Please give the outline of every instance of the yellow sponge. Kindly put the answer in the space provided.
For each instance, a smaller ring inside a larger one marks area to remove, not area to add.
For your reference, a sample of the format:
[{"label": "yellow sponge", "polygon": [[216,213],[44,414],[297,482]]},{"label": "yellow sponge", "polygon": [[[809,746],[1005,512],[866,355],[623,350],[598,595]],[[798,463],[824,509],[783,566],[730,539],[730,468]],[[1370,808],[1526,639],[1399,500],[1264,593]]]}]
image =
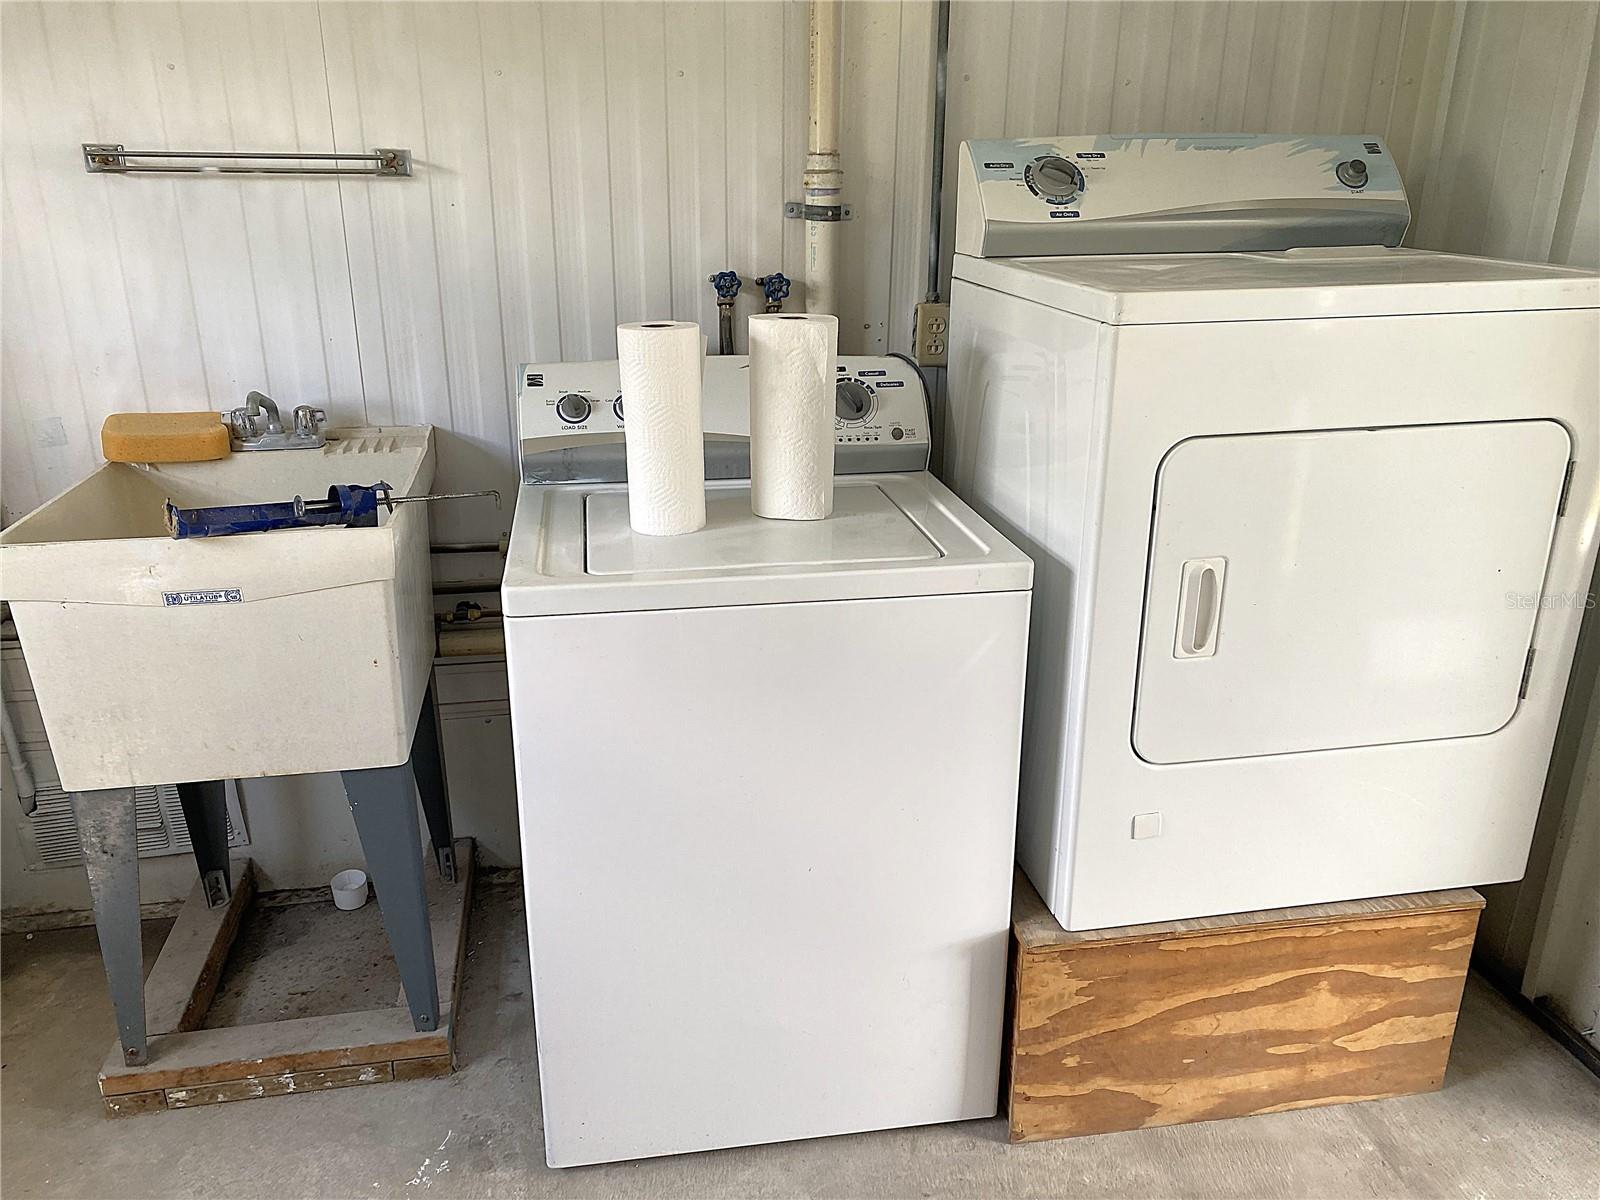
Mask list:
[{"label": "yellow sponge", "polygon": [[226,457],[230,451],[229,431],[218,412],[145,413],[112,413],[104,422],[101,435],[103,457],[110,462],[147,463],[169,463],[208,461]]}]

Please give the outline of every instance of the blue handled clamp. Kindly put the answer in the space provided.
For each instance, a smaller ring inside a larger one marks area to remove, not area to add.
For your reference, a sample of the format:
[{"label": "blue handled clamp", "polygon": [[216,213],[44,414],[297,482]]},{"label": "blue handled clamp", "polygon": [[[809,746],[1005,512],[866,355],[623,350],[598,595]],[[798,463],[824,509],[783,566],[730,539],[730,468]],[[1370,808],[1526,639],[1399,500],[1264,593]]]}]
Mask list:
[{"label": "blue handled clamp", "polygon": [[496,490],[444,493],[415,496],[396,496],[388,482],[380,481],[372,485],[333,485],[324,500],[307,501],[297,494],[291,501],[180,509],[168,500],[165,505],[165,523],[175,540],[308,527],[378,527],[380,507],[392,513],[396,505],[485,497],[493,497],[497,510],[500,506],[500,493]]},{"label": "blue handled clamp", "polygon": [[282,529],[321,526],[377,527],[380,502],[386,500],[391,489],[387,483],[382,481],[370,486],[342,484],[330,487],[325,500],[307,501],[297,495],[291,501],[180,509],[169,501],[165,504],[166,526],[175,539],[222,536]]}]

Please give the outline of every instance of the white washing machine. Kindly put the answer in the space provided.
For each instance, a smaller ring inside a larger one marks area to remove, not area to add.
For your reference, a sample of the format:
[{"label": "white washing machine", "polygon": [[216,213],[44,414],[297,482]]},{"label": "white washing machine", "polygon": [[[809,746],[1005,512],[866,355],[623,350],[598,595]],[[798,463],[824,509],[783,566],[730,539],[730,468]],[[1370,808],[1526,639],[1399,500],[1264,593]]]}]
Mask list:
[{"label": "white washing machine", "polygon": [[987,1116],[996,1112],[1031,562],[926,471],[929,441],[924,391],[914,368],[894,358],[841,359],[835,514],[821,522],[762,521],[749,511],[747,359],[718,356],[705,365],[709,523],[691,536],[648,538],[629,529],[616,362],[524,367],[519,405],[523,474],[503,589],[546,1151],[550,1165],[563,1166]]},{"label": "white washing machine", "polygon": [[1595,556],[1600,460],[1600,278],[1582,271],[1397,248],[1410,216],[1401,180],[1380,139],[1364,137],[1080,137],[968,142],[961,153],[951,326],[949,483],[1036,560],[1018,858],[1063,926],[1084,929],[1510,880],[1522,875]]}]

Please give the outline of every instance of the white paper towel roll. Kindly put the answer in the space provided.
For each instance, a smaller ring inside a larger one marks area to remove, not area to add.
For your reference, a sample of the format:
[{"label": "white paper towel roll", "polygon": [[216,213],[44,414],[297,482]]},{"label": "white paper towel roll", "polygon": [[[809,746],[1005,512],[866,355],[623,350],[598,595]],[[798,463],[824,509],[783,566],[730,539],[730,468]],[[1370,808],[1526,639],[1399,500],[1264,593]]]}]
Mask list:
[{"label": "white paper towel roll", "polygon": [[645,322],[619,325],[617,332],[620,381],[625,413],[625,436],[630,525],[635,532],[650,535],[680,535],[700,529],[706,524],[702,406],[702,375],[705,342],[698,324],[689,322]]},{"label": "white paper towel roll", "polygon": [[760,517],[795,520],[818,520],[830,516],[833,506],[837,318],[829,314],[775,314],[753,315],[749,321],[750,379],[751,489],[752,509]]}]

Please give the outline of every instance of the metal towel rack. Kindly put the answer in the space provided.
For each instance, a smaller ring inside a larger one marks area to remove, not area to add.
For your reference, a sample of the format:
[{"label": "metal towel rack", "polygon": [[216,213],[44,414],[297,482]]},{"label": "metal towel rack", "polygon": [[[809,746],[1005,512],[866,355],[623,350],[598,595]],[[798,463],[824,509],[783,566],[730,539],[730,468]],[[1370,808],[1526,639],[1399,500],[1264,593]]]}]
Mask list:
[{"label": "metal towel rack", "polygon": [[[376,148],[367,154],[272,152],[126,150],[123,145],[84,143],[82,148],[86,171],[90,173],[209,173],[407,177],[412,175],[411,151],[403,148]],[[276,161],[304,162],[367,163],[371,166],[331,166],[319,167],[228,164],[272,162]],[[179,162],[133,163],[134,159],[183,160]],[[221,163],[195,160],[226,160]]]}]

